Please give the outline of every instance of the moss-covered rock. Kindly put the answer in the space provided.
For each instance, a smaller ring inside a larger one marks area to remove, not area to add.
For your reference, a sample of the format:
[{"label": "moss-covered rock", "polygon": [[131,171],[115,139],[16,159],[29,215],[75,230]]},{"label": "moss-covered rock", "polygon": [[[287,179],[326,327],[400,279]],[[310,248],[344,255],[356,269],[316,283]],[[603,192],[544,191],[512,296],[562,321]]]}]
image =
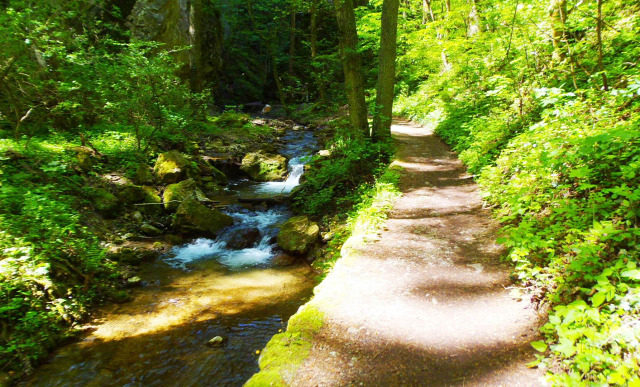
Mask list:
[{"label": "moss-covered rock", "polygon": [[154,178],[148,165],[144,163],[140,163],[137,168],[133,179],[135,184],[142,185],[148,185],[153,184]]},{"label": "moss-covered rock", "polygon": [[177,182],[187,178],[187,172],[190,166],[190,162],[177,150],[173,150],[159,155],[154,168],[154,173],[160,182],[165,184],[169,184]]},{"label": "moss-covered rock", "polygon": [[314,306],[305,303],[290,319],[288,323],[287,331],[273,336],[261,354],[259,360],[260,371],[247,381],[244,386],[258,387],[267,386],[286,386],[291,385],[296,371],[309,355],[312,345],[311,340],[321,329],[324,319],[324,314]]},{"label": "moss-covered rock", "polygon": [[217,210],[208,208],[191,196],[182,201],[174,216],[172,225],[174,229],[182,233],[191,234],[200,234],[214,236],[220,229],[233,224],[233,218]]},{"label": "moss-covered rock", "polygon": [[120,202],[118,198],[107,190],[103,188],[99,188],[92,190],[91,195],[94,205],[95,209],[99,212],[105,216],[115,216],[115,214],[119,208]]},{"label": "moss-covered rock", "polygon": [[94,152],[90,148],[84,147],[76,147],[74,149],[76,153],[76,160],[77,164],[83,172],[88,172],[92,170],[95,163],[95,159],[93,156]]},{"label": "moss-covered rock", "polygon": [[287,252],[294,254],[305,254],[311,249],[318,239],[319,231],[319,226],[314,222],[310,221],[308,217],[304,216],[298,216],[290,219],[283,225],[277,237],[278,245]]},{"label": "moss-covered rock", "polygon": [[194,195],[199,201],[206,201],[208,200],[202,191],[198,187],[197,183],[192,179],[188,179],[175,184],[172,184],[166,187],[163,196],[164,207],[169,211],[175,211],[183,200]]},{"label": "moss-covered rock", "polygon": [[246,154],[242,161],[241,170],[254,180],[264,182],[268,181],[283,180],[287,173],[287,160],[284,156],[276,154],[272,154],[261,152],[253,152]]}]

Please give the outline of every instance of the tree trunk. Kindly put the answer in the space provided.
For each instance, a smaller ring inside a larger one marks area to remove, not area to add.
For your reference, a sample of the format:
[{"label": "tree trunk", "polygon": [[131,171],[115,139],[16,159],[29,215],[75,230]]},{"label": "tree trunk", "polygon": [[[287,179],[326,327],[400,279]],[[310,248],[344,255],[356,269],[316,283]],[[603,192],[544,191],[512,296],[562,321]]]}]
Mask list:
[{"label": "tree trunk", "polygon": [[450,0],[445,0],[445,5],[447,14],[451,12],[451,4]]},{"label": "tree trunk", "polygon": [[603,22],[602,17],[602,6],[603,0],[597,0],[597,10],[598,14],[597,25],[597,32],[598,54],[598,63],[599,69],[602,75],[603,84],[603,88],[606,92],[609,89],[607,76],[605,70],[603,62],[602,26]]},{"label": "tree trunk", "polygon": [[353,0],[335,0],[334,4],[337,22],[340,33],[340,45],[345,77],[345,87],[349,105],[350,117],[350,121],[355,132],[368,136],[369,134],[369,127],[367,117],[367,110],[364,92],[364,82],[360,55],[357,51],[357,33]]},{"label": "tree trunk", "polygon": [[567,14],[566,5],[566,0],[551,0],[549,8],[549,14],[552,31],[552,41],[554,48],[553,59],[557,61],[561,61],[565,59],[566,55],[566,52],[562,43],[564,39],[565,32],[565,26]]},{"label": "tree trunk", "polygon": [[468,36],[472,37],[480,32],[480,23],[478,11],[478,0],[473,0],[472,8],[469,14],[469,19]]},{"label": "tree trunk", "polygon": [[379,57],[379,68],[377,86],[376,105],[377,111],[374,115],[372,137],[376,140],[390,138],[391,134],[390,129],[391,124],[393,100],[394,96],[395,72],[395,66],[397,42],[397,27],[399,0],[384,0],[382,10],[381,37]]},{"label": "tree trunk", "polygon": [[292,8],[290,18],[290,34],[289,57],[289,75],[293,77],[294,69],[295,44],[296,34],[296,14],[295,9]]},{"label": "tree trunk", "polygon": [[[318,10],[319,0],[312,0],[310,11],[310,38],[311,60],[313,64],[317,60],[318,50]],[[321,104],[324,104],[326,101],[325,83],[324,79],[323,74],[319,74],[315,76],[318,89],[318,97]],[[314,71],[317,71],[317,67],[316,69],[314,65]]]},{"label": "tree trunk", "polygon": [[422,23],[424,26],[427,22],[427,15],[429,15],[431,19],[432,23],[435,19],[431,5],[431,0],[422,0]]}]

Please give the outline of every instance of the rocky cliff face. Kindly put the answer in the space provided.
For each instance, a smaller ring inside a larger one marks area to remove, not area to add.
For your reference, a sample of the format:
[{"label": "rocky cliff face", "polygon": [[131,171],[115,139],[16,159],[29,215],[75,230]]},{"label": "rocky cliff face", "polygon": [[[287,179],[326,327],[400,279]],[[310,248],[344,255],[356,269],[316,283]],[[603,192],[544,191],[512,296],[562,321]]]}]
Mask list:
[{"label": "rocky cliff face", "polygon": [[221,58],[223,35],[219,11],[207,2],[203,4],[202,0],[137,0],[133,6],[128,18],[133,35],[139,39],[164,43],[167,49],[182,47],[192,47],[189,49],[180,51],[175,54],[178,61],[183,65],[181,75],[190,82],[193,89],[199,91],[205,86],[216,89],[222,65]]}]

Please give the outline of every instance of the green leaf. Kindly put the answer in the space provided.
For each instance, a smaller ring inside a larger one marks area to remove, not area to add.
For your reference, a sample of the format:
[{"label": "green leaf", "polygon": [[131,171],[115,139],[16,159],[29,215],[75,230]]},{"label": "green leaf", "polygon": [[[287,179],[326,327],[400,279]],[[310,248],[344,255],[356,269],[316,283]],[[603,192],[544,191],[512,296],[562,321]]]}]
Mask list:
[{"label": "green leaf", "polygon": [[560,338],[560,343],[557,345],[553,346],[553,351],[559,353],[563,355],[567,358],[572,356],[576,353],[576,349],[572,340],[565,338]]},{"label": "green leaf", "polygon": [[544,352],[546,351],[548,347],[547,344],[542,341],[535,341],[531,343],[531,346],[539,352]]},{"label": "green leaf", "polygon": [[621,273],[621,276],[627,278],[633,279],[636,280],[640,280],[640,269],[636,269],[634,270],[628,270]]},{"label": "green leaf", "polygon": [[592,303],[593,307],[598,307],[605,301],[606,297],[606,292],[597,292],[592,298]]}]

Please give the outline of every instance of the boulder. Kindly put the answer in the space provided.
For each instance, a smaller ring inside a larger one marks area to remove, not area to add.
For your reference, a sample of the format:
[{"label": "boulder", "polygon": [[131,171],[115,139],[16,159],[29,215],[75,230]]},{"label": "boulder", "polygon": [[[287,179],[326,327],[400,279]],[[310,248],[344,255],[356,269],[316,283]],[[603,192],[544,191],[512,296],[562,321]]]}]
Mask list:
[{"label": "boulder", "polygon": [[189,162],[178,150],[173,150],[159,155],[154,168],[154,173],[158,180],[165,184],[175,183],[184,179],[187,177],[187,171],[190,166]]},{"label": "boulder", "polygon": [[148,165],[144,163],[140,163],[137,168],[133,179],[135,184],[142,185],[148,185],[153,184],[154,178],[152,174]]},{"label": "boulder", "polygon": [[145,261],[153,261],[157,256],[159,254],[155,251],[147,249],[135,247],[118,247],[110,250],[107,254],[107,258],[121,263],[132,265],[138,265]]},{"label": "boulder", "polygon": [[140,232],[144,235],[149,236],[157,236],[162,235],[163,231],[147,223],[143,223],[140,228]]},{"label": "boulder", "polygon": [[233,224],[233,218],[217,210],[208,208],[202,204],[194,197],[188,197],[180,204],[174,216],[172,225],[178,232],[189,234],[204,234],[214,236],[220,229]]},{"label": "boulder", "polygon": [[208,200],[202,191],[198,187],[196,182],[192,179],[188,179],[175,184],[172,184],[166,187],[163,196],[164,208],[170,211],[175,211],[183,200],[194,195],[199,201],[206,201]]},{"label": "boulder", "polygon": [[278,245],[286,252],[293,254],[301,255],[307,253],[316,242],[319,234],[319,227],[316,222],[312,222],[307,216],[298,216],[290,219],[284,223],[277,237]]},{"label": "boulder", "polygon": [[161,203],[162,201],[156,190],[151,187],[147,186],[142,186],[130,184],[127,184],[119,188],[118,196],[122,202],[126,205],[131,205],[137,203]]},{"label": "boulder", "polygon": [[261,238],[261,234],[259,228],[249,228],[245,229],[236,230],[230,235],[226,244],[227,248],[236,250],[240,250],[253,247],[259,242]]},{"label": "boulder", "polygon": [[284,156],[276,154],[272,154],[261,152],[248,153],[243,159],[242,164],[240,169],[254,180],[264,182],[268,181],[283,180],[287,173],[287,160]]},{"label": "boulder", "polygon": [[114,217],[120,204],[120,203],[117,197],[102,187],[97,189],[93,190],[92,195],[93,202],[95,207],[97,211],[108,217]]},{"label": "boulder", "polygon": [[275,256],[272,261],[276,266],[289,266],[293,264],[297,259],[298,258],[294,256],[286,253],[280,253]]}]

